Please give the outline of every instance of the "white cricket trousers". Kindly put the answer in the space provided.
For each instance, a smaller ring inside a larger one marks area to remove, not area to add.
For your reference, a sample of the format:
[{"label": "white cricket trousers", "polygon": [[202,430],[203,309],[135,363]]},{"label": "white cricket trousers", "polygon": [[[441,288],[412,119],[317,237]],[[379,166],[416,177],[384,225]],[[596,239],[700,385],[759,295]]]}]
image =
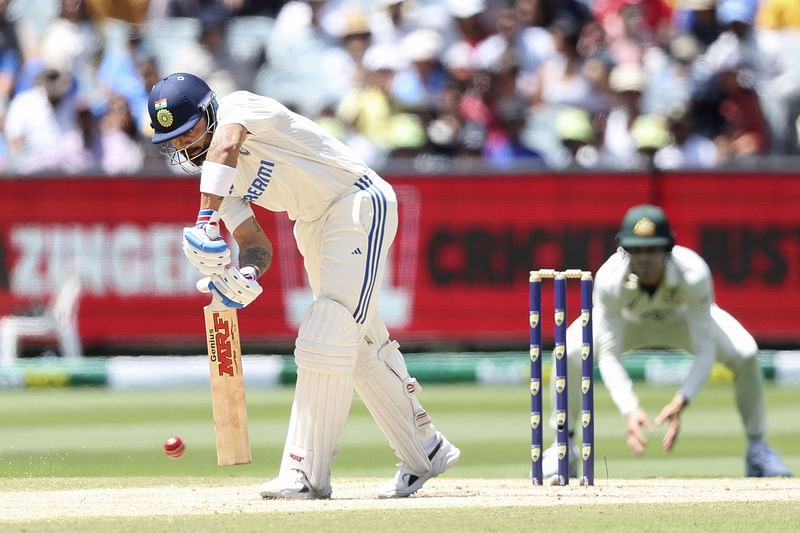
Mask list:
[{"label": "white cricket trousers", "polygon": [[334,203],[325,216],[313,222],[296,221],[294,232],[298,248],[303,257],[309,283],[315,298],[326,297],[339,303],[351,311],[362,333],[366,331],[368,323],[377,317],[379,295],[383,280],[388,251],[394,239],[398,224],[397,201],[392,186],[372,172],[358,180],[351,192]]},{"label": "white cricket trousers", "polygon": [[[711,305],[711,314],[713,325],[709,334],[713,336],[717,361],[730,369],[734,375],[735,400],[747,437],[756,439],[763,437],[766,431],[766,421],[763,380],[759,364],[757,343],[746,329],[731,315],[716,305]],[[625,324],[620,344],[622,354],[637,349],[657,347],[669,348],[691,352],[691,337],[686,323],[681,321],[670,324]],[[580,383],[581,361],[580,350],[582,342],[581,324],[579,318],[569,326],[567,333],[570,428],[574,427],[574,421],[580,405]],[[595,354],[604,333],[594,329]]]}]

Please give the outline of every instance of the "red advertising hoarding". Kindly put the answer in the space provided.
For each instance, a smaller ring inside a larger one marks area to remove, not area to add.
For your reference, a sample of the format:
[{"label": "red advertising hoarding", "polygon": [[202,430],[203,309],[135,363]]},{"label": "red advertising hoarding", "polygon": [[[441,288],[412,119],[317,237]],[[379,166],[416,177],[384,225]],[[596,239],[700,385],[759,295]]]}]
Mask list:
[{"label": "red advertising hoarding", "polygon": [[[577,267],[595,270],[612,251],[618,224],[627,207],[653,198],[652,180],[646,175],[388,176],[398,192],[401,220],[381,298],[381,311],[392,333],[403,341],[524,344],[527,334],[527,271],[535,267]],[[203,346],[201,307],[208,297],[195,293],[196,274],[182,256],[180,228],[194,221],[198,204],[197,181],[189,178],[170,176],[155,178],[33,178],[0,180],[0,193],[5,200],[0,222],[0,313],[15,312],[47,298],[73,264],[81,269],[84,287],[80,310],[80,330],[86,346]],[[700,251],[713,269],[718,301],[761,340],[767,342],[800,341],[794,318],[800,277],[800,181],[795,175],[707,174],[661,176],[657,196],[670,217],[679,242]],[[310,299],[299,257],[294,247],[291,222],[282,214],[257,209],[256,215],[275,246],[274,266],[262,280],[265,294],[239,315],[243,342],[290,343]]]}]

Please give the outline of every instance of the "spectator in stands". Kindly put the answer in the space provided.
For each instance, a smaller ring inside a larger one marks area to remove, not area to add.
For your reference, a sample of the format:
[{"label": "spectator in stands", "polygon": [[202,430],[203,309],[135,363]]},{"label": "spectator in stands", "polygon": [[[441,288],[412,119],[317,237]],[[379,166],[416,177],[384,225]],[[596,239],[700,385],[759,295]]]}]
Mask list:
[{"label": "spectator in stands", "polygon": [[312,0],[306,1],[292,0],[284,5],[277,16],[273,29],[268,38],[267,49],[267,63],[258,75],[254,85],[255,92],[270,95],[310,116],[316,116],[325,104],[331,101],[332,97],[327,88],[329,81],[321,78],[323,72],[327,72],[323,63],[329,52],[334,51],[337,46],[337,39],[321,26],[321,16],[326,0]]},{"label": "spectator in stands", "polygon": [[[362,86],[367,75],[363,62],[367,50],[372,42],[372,35],[368,26],[366,14],[360,8],[344,12],[346,18],[337,40],[319,51],[319,57],[309,59],[316,72],[305,75],[313,80],[313,85],[302,90],[310,92],[313,114],[318,114],[318,108],[330,105],[336,106],[348,93]],[[309,68],[300,64],[297,68]],[[398,61],[402,54],[398,51]]]},{"label": "spectator in stands", "polygon": [[348,60],[352,65],[349,83],[357,83],[363,71],[361,69],[364,59],[366,53],[372,43],[372,36],[365,13],[359,10],[354,10],[349,13],[345,27],[341,37],[341,45],[348,57]]},{"label": "spectator in stands", "polygon": [[[365,83],[364,54],[373,43],[394,43],[406,64],[398,64],[385,105],[365,114],[376,117],[388,108],[391,116],[411,109],[424,129],[426,144],[408,150],[474,158],[504,152],[505,130],[498,103],[520,97],[533,106],[524,137],[533,142],[532,148],[556,166],[563,141],[556,133],[555,122],[563,106],[583,108],[594,122],[594,144],[605,149],[595,160],[597,165],[627,165],[626,159],[604,154],[637,153],[631,134],[631,105],[618,106],[607,116],[610,103],[631,98],[638,91],[611,91],[608,73],[615,64],[636,63],[645,71],[636,112],[665,115],[678,106],[692,110],[691,131],[684,146],[679,140],[684,122],[667,122],[676,140],[663,150],[670,165],[707,166],[710,156],[692,164],[691,146],[706,136],[719,144],[718,162],[748,155],[797,152],[793,118],[800,106],[800,0],[471,0],[119,0],[50,0],[52,4],[15,2],[12,11],[13,23],[5,18],[8,0],[0,0],[0,127],[5,101],[32,87],[44,88],[38,76],[44,59],[64,63],[74,79],[68,95],[91,107],[96,130],[103,131],[103,113],[112,94],[124,96],[138,123],[139,135],[149,135],[149,121],[141,114],[143,95],[159,78],[158,66],[178,59],[191,62],[168,67],[203,74],[221,96],[235,89],[250,89],[274,97],[311,116],[326,116],[337,131],[347,131],[334,115],[346,96],[361,92]],[[148,16],[164,23],[164,17],[186,17],[187,26],[203,28],[188,52],[170,48],[154,63],[151,26],[133,26],[124,47],[113,46],[108,17],[139,24]],[[263,22],[265,43],[244,69],[236,52],[229,54],[228,21],[238,15],[258,15]],[[358,144],[360,153],[391,154],[391,142],[375,143],[358,128],[343,138]],[[419,139],[417,128],[401,120],[396,138]],[[23,161],[19,135],[7,155],[17,163]],[[728,75],[732,61],[745,66],[737,70],[737,91]],[[28,169],[60,167],[41,158]],[[54,156],[67,159],[79,145]],[[4,164],[3,139],[0,135],[0,171]],[[18,134],[27,128],[12,123],[9,130]],[[143,147],[146,160],[151,162],[149,143]],[[151,159],[161,169],[164,160],[156,157]],[[753,107],[760,111],[742,120]]]},{"label": "spectator in stands", "polygon": [[339,119],[361,137],[369,142],[371,146],[365,146],[358,151],[369,161],[380,161],[392,148],[389,133],[391,119],[400,111],[391,97],[392,86],[395,74],[402,66],[401,51],[389,45],[373,45],[366,53],[364,59],[365,75],[363,85],[351,90],[340,102],[337,111]]},{"label": "spectator in stands", "polygon": [[113,19],[138,25],[147,22],[149,4],[155,4],[157,0],[124,0],[86,0],[87,10],[93,20],[99,21],[109,19]]},{"label": "spectator in stands", "polygon": [[655,166],[662,169],[706,169],[714,167],[718,162],[718,153],[713,141],[695,131],[692,115],[687,107],[682,106],[672,110],[668,117],[668,125],[671,136],[670,142],[655,154]]},{"label": "spectator in stands", "polygon": [[52,58],[61,57],[58,61],[62,61],[69,66],[76,84],[76,90],[80,99],[88,104],[94,112],[99,112],[105,104],[104,97],[97,82],[97,59],[102,53],[102,38],[98,28],[90,17],[84,0],[61,0],[60,16],[48,24],[42,37],[41,55]]},{"label": "spectator in stands", "polygon": [[0,121],[4,114],[9,101],[13,95],[17,77],[21,65],[22,55],[18,40],[15,26],[7,17],[8,0],[0,0]]},{"label": "spectator in stands", "polygon": [[479,65],[474,74],[471,85],[464,95],[459,105],[459,112],[464,123],[473,125],[483,130],[485,136],[492,136],[503,133],[496,131],[502,129],[498,114],[498,106],[500,102],[517,97],[516,80],[519,69],[515,55],[508,50],[496,64]]},{"label": "spectator in stands", "polygon": [[407,161],[412,160],[424,152],[428,143],[424,125],[419,116],[409,113],[398,113],[391,118],[389,125],[387,134],[388,144],[390,146],[389,157]]},{"label": "spectator in stands", "polygon": [[107,111],[99,122],[99,134],[101,149],[99,160],[99,165],[104,173],[113,175],[132,174],[142,170],[145,156],[138,127],[129,107],[127,99],[121,95],[113,94],[109,97]]},{"label": "spectator in stands", "polygon": [[441,53],[443,42],[442,38],[436,31],[425,28],[421,28],[410,33],[402,42],[402,46],[399,50],[403,51],[408,61],[408,65],[401,68],[394,78],[392,90],[392,96],[400,104],[407,107],[432,107],[447,80],[447,74],[438,59]]},{"label": "spectator in stands", "polygon": [[647,76],[647,80],[642,107],[648,112],[665,115],[675,108],[686,106],[690,99],[694,86],[692,67],[699,54],[699,44],[694,36],[688,33],[684,33],[675,36],[669,43],[669,54],[662,63]]},{"label": "spectator in stands", "polygon": [[471,47],[465,42],[460,42],[446,49],[442,56],[442,62],[445,67],[449,78],[457,81],[462,84],[467,85],[470,83],[473,74],[474,66]]},{"label": "spectator in stands", "polygon": [[408,35],[419,27],[416,21],[408,15],[412,8],[410,0],[376,0],[375,7],[369,17],[369,23],[370,31],[374,38],[375,43],[381,43],[399,45]]},{"label": "spectator in stands", "polygon": [[[616,64],[632,62],[643,64],[645,62],[644,55],[650,51],[652,47],[658,47],[666,37],[667,32],[648,26],[646,18],[646,7],[641,1],[626,0],[619,8],[617,23],[619,24],[619,28],[607,24],[605,29],[608,41],[608,47],[612,61]],[[647,6],[662,5],[649,3]],[[613,28],[616,33],[608,33]]]},{"label": "spectator in stands", "polygon": [[185,17],[189,18],[194,17],[205,9],[218,7],[221,4],[227,7],[230,4],[241,4],[241,0],[149,0],[149,11],[150,17]]},{"label": "spectator in stands", "polygon": [[715,142],[723,159],[736,159],[765,154],[769,146],[769,134],[768,127],[758,95],[752,87],[744,84],[750,65],[741,58],[733,54],[728,61],[722,64],[717,72],[717,76],[723,95],[719,110],[724,122]]},{"label": "spectator in stands", "polygon": [[556,120],[556,132],[563,146],[567,151],[566,158],[561,166],[566,170],[573,169],[588,169],[595,168],[599,163],[600,155],[595,146],[596,139],[595,130],[590,117],[586,111],[573,107],[567,107],[560,111]]},{"label": "spectator in stands", "polygon": [[515,0],[513,5],[519,19],[520,23],[523,27],[538,27],[543,29],[547,27],[551,21],[549,20],[547,11],[542,0]]},{"label": "spectator in stands", "polygon": [[800,30],[800,3],[795,0],[761,0],[756,22],[758,27],[770,30],[791,29],[796,30]]},{"label": "spectator in stands", "polygon": [[275,16],[287,0],[139,0],[149,3],[151,17],[177,16],[182,17],[192,17],[205,8],[216,6],[223,6],[230,16]]},{"label": "spectator in stands", "polygon": [[719,37],[722,30],[716,14],[717,0],[678,0],[673,31],[680,33],[687,32],[696,37],[702,52]]},{"label": "spectator in stands", "polygon": [[502,56],[508,52],[513,54],[519,66],[521,76],[527,77],[533,75],[540,67],[545,60],[553,56],[555,52],[552,35],[544,28],[536,27],[524,27],[521,22],[517,11],[513,9],[500,9],[496,15],[496,28],[494,33],[482,41],[477,47],[475,52],[477,63],[484,65],[498,62]]},{"label": "spectator in stands", "polygon": [[631,127],[631,137],[637,152],[632,161],[631,167],[642,170],[652,170],[657,168],[655,160],[656,154],[669,143],[670,139],[669,133],[666,122],[663,117],[656,115],[640,115],[634,121]]},{"label": "spectator in stands", "polygon": [[600,111],[606,108],[606,101],[589,79],[584,69],[584,61],[579,52],[580,27],[572,19],[558,19],[550,29],[554,39],[556,55],[544,63],[533,81],[532,90],[532,105],[537,106],[543,105],[572,106],[581,108],[591,112]]},{"label": "spectator in stands", "polygon": [[573,20],[579,25],[584,25],[593,19],[593,15],[588,7],[588,3],[581,0],[515,0],[514,7],[520,18],[522,25],[526,27],[533,27],[548,28],[557,20],[567,18]]},{"label": "spectator in stands", "polygon": [[753,29],[756,8],[750,0],[722,0],[717,11],[717,16],[723,30],[718,39],[710,45],[704,57],[700,67],[706,69],[705,74],[713,76],[732,55],[736,55],[751,67],[751,73],[756,77],[756,81],[768,79],[776,75],[779,69],[776,57],[766,54],[762,48]]},{"label": "spectator in stands", "polygon": [[[146,105],[150,87],[159,79],[157,72],[153,72],[152,76],[149,80],[145,80],[139,67],[143,58],[141,52],[142,36],[136,28],[129,26],[128,35],[123,46],[107,46],[99,65],[97,75],[99,84],[104,94],[116,93],[126,98],[129,109],[137,111],[135,117],[140,131],[145,131],[149,127],[150,121],[146,111]],[[154,60],[151,68],[156,69]]]},{"label": "spectator in stands", "polygon": [[103,156],[103,144],[99,129],[99,122],[86,102],[78,100],[76,104],[75,113],[77,132],[68,132],[63,141],[72,146],[76,146],[80,153],[80,165],[74,169],[75,172],[90,173],[99,173]]},{"label": "spectator in stands", "polygon": [[81,159],[82,143],[77,132],[75,94],[71,69],[62,57],[53,58],[45,57],[44,68],[38,77],[34,87],[15,95],[10,103],[6,118],[5,131],[10,153],[10,170],[22,174],[49,172],[74,173],[86,167]]},{"label": "spectator in stands", "polygon": [[632,30],[639,34],[637,37],[652,43],[665,43],[670,33],[672,22],[672,9],[667,0],[596,0],[593,10],[596,19],[600,21],[604,28],[606,33],[612,41],[622,38],[627,33],[630,39]]},{"label": "spectator in stands", "polygon": [[461,115],[459,107],[465,92],[465,86],[458,80],[451,78],[445,85],[438,98],[434,108],[435,116],[426,127],[426,132],[433,152],[438,155],[451,156],[458,152],[462,136],[464,122]]},{"label": "spectator in stands", "polygon": [[[3,125],[8,104],[13,95],[22,60],[22,55],[19,43],[17,39],[16,27],[7,17],[8,0],[0,0],[0,131],[3,131]],[[6,168],[8,156],[8,149],[4,137],[0,134],[0,172]]]},{"label": "spectator in stands", "polygon": [[637,148],[632,135],[632,127],[638,117],[642,114],[641,109],[642,94],[645,86],[645,78],[643,69],[636,63],[627,63],[615,67],[611,72],[609,78],[609,85],[615,96],[615,103],[608,115],[605,128],[603,151],[613,160],[617,161],[620,166],[626,167],[636,165],[637,155]]},{"label": "spectator in stands", "polygon": [[246,66],[232,58],[226,46],[226,38],[227,26],[229,18],[222,7],[212,6],[203,9],[196,15],[200,22],[200,32],[196,40],[184,43],[174,54],[170,54],[170,61],[164,70],[192,72],[205,79],[213,86],[218,96],[222,97],[235,91],[250,88],[253,76]]},{"label": "spectator in stands", "polygon": [[491,34],[481,16],[486,9],[486,4],[485,0],[447,0],[447,6],[450,14],[455,22],[459,40],[468,44],[470,48],[474,50],[478,45],[482,41]]},{"label": "spectator in stands", "polygon": [[529,106],[517,98],[506,96],[495,105],[498,127],[488,133],[483,150],[483,156],[490,166],[503,169],[520,168],[534,168],[544,166],[544,161],[542,155],[528,146],[523,138]]}]

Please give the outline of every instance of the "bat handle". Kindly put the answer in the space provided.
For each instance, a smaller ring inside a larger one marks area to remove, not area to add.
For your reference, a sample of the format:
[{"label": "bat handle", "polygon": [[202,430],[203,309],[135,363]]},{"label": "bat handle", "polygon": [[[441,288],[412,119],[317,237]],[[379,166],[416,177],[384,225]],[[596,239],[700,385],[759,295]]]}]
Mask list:
[{"label": "bat handle", "polygon": [[201,293],[206,294],[211,294],[211,301],[207,307],[213,310],[224,310],[229,309],[222,301],[217,294],[212,294],[209,288],[209,284],[212,278],[209,277],[204,277],[197,281],[196,285],[196,289]]},{"label": "bat handle", "polygon": [[200,292],[206,294],[210,293],[209,285],[210,281],[210,277],[204,277],[196,282],[196,289]]}]

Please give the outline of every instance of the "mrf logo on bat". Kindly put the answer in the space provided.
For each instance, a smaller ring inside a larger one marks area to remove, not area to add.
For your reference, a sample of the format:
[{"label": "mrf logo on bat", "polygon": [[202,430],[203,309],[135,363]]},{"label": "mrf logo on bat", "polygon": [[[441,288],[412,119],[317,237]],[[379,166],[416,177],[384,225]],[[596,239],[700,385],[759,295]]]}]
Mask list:
[{"label": "mrf logo on bat", "polygon": [[208,330],[208,334],[209,356],[211,361],[216,364],[217,372],[219,376],[228,376],[232,377],[241,373],[241,368],[238,368],[237,361],[233,352],[232,339],[232,335],[236,333],[233,329],[235,327],[230,320],[225,319],[220,313],[215,312],[213,315],[213,327]]}]

